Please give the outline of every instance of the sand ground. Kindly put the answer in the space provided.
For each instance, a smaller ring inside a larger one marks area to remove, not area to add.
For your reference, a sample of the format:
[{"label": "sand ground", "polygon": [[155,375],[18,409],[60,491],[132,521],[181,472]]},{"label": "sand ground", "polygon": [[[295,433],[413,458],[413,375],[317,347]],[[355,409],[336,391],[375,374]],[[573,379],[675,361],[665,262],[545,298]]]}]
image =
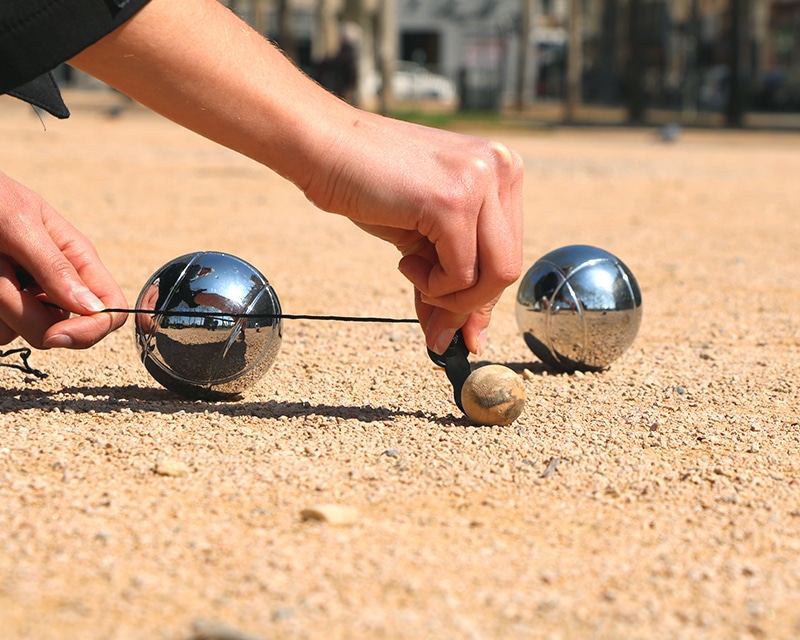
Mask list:
[{"label": "sand ground", "polygon": [[[186,401],[157,386],[136,358],[132,322],[91,350],[34,352],[30,364],[50,374],[45,380],[0,367],[0,630],[8,639],[370,638],[787,638],[800,636],[800,221],[800,134],[685,130],[676,144],[661,144],[652,130],[539,130],[520,128],[488,131],[525,157],[526,266],[557,246],[588,242],[622,257],[638,278],[644,297],[643,327],[631,349],[603,373],[570,376],[550,371],[535,361],[516,329],[513,285],[498,305],[485,359],[528,371],[526,413],[510,427],[471,427],[452,402],[447,378],[427,358],[421,334],[415,326],[285,321],[281,355],[266,377],[237,403]],[[225,250],[251,262],[270,278],[287,313],[412,316],[411,289],[397,271],[394,250],[363,234],[343,219],[318,212],[294,188],[267,170],[136,107],[114,119],[96,107],[97,96],[72,95],[73,118],[42,123],[21,102],[0,99],[0,168],[40,193],[91,237],[132,303],[150,273],[174,257],[199,249]],[[321,503],[357,508],[356,522],[342,527],[302,519],[301,510]],[[186,475],[155,472],[170,461]]]}]

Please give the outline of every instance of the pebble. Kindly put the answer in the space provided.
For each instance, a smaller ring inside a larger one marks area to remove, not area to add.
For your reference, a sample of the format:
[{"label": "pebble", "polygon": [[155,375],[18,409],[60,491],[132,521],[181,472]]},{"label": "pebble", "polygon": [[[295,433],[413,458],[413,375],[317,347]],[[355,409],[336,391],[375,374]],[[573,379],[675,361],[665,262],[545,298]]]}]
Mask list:
[{"label": "pebble", "polygon": [[197,620],[192,624],[193,632],[188,640],[261,640],[260,638],[243,633],[236,629],[224,623],[204,620]]},{"label": "pebble", "polygon": [[311,520],[324,522],[334,526],[348,526],[357,522],[358,518],[358,511],[353,507],[344,505],[330,504],[322,504],[303,509],[300,514],[302,520],[306,521]]},{"label": "pebble", "polygon": [[154,472],[159,475],[174,477],[183,477],[189,474],[189,466],[182,462],[171,458],[160,458],[155,462]]}]

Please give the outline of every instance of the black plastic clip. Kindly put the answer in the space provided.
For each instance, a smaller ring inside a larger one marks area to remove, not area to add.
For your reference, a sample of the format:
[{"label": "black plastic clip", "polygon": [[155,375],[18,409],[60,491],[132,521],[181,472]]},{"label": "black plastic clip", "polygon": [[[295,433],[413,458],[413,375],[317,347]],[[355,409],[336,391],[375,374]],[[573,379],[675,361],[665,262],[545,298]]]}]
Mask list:
[{"label": "black plastic clip", "polygon": [[455,403],[462,412],[464,411],[461,399],[462,388],[471,371],[471,367],[468,359],[469,351],[466,346],[460,328],[455,334],[446,352],[440,355],[428,348],[428,355],[435,364],[444,368],[445,372],[453,387]]}]

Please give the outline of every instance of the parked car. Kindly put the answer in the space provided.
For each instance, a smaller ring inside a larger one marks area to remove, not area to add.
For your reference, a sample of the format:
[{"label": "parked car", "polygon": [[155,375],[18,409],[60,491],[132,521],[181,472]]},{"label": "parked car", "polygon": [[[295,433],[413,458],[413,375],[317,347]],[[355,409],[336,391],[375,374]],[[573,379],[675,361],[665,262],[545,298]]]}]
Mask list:
[{"label": "parked car", "polygon": [[[417,63],[406,61],[398,61],[392,79],[392,86],[395,99],[399,101],[429,101],[455,107],[458,99],[456,86],[454,82],[444,76],[433,73],[423,66]],[[367,90],[376,94],[380,91],[381,83],[380,75],[376,73],[370,75],[367,81]]]}]

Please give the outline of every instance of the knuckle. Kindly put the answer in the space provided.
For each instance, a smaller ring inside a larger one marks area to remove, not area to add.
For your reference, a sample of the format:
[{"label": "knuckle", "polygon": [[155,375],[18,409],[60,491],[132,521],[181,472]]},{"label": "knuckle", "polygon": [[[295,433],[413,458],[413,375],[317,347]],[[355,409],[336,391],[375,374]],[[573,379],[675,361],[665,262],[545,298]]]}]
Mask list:
[{"label": "knuckle", "polygon": [[511,263],[507,263],[498,271],[498,280],[501,286],[505,288],[517,281],[521,274],[521,264]]},{"label": "knuckle", "polygon": [[522,158],[518,153],[503,143],[495,141],[487,141],[487,154],[490,159],[491,167],[500,175],[509,176],[517,176],[522,170]]},{"label": "knuckle", "polygon": [[519,243],[513,251],[509,252],[504,260],[500,261],[496,269],[496,277],[501,286],[505,288],[517,281],[521,275],[523,264],[521,247]]},{"label": "knuckle", "polygon": [[72,280],[74,271],[72,265],[61,256],[52,258],[48,272],[54,276],[59,282],[68,282]]},{"label": "knuckle", "polygon": [[460,179],[452,181],[449,186],[440,196],[440,201],[438,207],[453,214],[463,214],[471,210],[476,205],[476,191],[482,181],[476,174],[476,171],[473,170],[463,173]]},{"label": "knuckle", "polygon": [[455,291],[462,291],[470,289],[477,285],[479,279],[478,276],[478,272],[476,268],[465,268],[458,273],[454,274],[453,281]]}]

